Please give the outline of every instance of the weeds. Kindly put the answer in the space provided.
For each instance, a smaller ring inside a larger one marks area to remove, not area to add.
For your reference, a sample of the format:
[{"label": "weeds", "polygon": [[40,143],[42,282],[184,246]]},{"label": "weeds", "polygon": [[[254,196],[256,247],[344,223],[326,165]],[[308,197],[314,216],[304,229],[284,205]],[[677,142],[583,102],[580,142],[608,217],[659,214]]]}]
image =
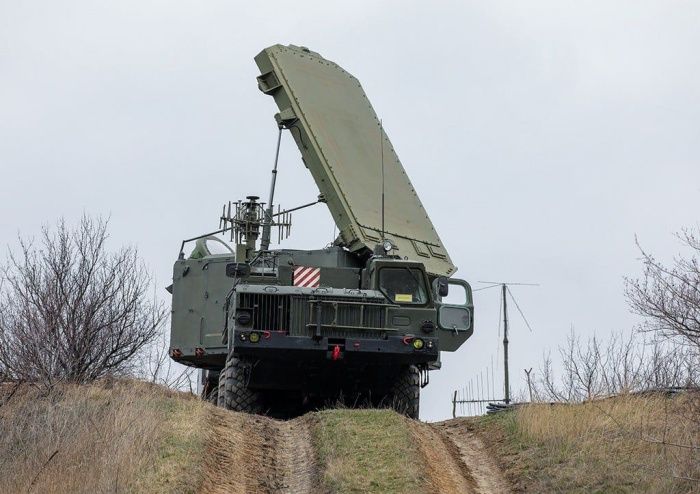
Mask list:
[{"label": "weeds", "polygon": [[422,492],[422,479],[423,467],[416,451],[411,448],[412,438],[406,421],[396,413],[386,410],[371,410],[327,410],[315,414],[317,421],[313,430],[313,442],[324,468],[323,480],[327,488],[333,492],[342,493]]},{"label": "weeds", "polygon": [[27,385],[20,387],[0,409],[0,468],[3,473],[1,493],[36,492],[47,493],[142,492],[147,484],[149,492],[192,492],[199,480],[187,464],[196,461],[202,446],[197,440],[197,413],[202,404],[196,400],[172,400],[174,393],[159,387],[135,381],[120,381],[91,385],[65,385],[57,387],[47,394]]},{"label": "weeds", "polygon": [[495,454],[502,459],[502,466],[512,481],[524,492],[640,492],[677,493],[700,492],[700,470],[700,437],[697,425],[686,415],[696,397],[689,394],[672,398],[660,395],[644,396],[627,396],[576,404],[540,404],[523,407],[514,412],[478,420],[476,424]]}]

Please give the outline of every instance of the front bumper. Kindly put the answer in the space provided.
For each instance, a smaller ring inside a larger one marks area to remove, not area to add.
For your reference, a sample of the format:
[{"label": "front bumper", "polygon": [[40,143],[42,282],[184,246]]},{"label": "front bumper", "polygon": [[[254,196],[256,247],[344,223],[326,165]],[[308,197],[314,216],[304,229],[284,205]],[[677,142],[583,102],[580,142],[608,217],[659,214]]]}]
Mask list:
[{"label": "front bumper", "polygon": [[[384,338],[343,338],[299,336],[290,336],[284,332],[268,331],[256,331],[236,329],[234,333],[234,351],[237,355],[281,361],[309,361],[344,360],[348,362],[393,363],[418,364],[436,362],[439,356],[438,339],[433,337],[402,335],[390,335]],[[422,341],[422,346],[418,349],[414,344],[417,339]]]}]

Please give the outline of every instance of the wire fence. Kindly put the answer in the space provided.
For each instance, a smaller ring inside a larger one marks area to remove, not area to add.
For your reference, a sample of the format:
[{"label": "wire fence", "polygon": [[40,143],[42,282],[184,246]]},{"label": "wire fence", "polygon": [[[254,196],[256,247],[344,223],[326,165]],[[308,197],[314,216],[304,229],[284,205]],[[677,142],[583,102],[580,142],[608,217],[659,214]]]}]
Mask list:
[{"label": "wire fence", "polygon": [[504,391],[498,382],[498,389],[494,374],[493,363],[491,367],[487,367],[474,376],[467,382],[465,386],[454,391],[452,397],[452,417],[465,416],[467,417],[483,415],[490,412],[488,411],[494,407],[489,407],[490,404],[496,405],[501,404],[505,404],[505,399],[499,396],[503,395]]}]

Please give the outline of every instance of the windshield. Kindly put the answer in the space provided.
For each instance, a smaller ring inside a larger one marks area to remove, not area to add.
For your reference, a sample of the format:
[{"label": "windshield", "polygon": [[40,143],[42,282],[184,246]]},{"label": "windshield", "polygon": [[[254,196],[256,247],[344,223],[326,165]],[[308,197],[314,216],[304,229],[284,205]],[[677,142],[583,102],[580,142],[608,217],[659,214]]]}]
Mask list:
[{"label": "windshield", "polygon": [[419,269],[403,267],[401,268],[381,268],[379,275],[379,281],[380,289],[390,301],[400,304],[425,304],[427,301],[427,294],[423,274]]}]

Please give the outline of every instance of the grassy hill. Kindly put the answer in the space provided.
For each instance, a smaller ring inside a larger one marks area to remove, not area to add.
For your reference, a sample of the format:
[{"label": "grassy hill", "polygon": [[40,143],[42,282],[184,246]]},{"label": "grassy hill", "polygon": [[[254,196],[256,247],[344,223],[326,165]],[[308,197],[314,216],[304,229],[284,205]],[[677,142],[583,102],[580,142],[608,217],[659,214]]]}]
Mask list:
[{"label": "grassy hill", "polygon": [[0,469],[3,473],[0,492],[7,493],[30,492],[53,493],[80,492],[193,492],[201,482],[201,470],[198,459],[204,446],[206,426],[204,403],[196,398],[139,382],[115,382],[89,386],[64,385],[47,392],[26,385],[19,388],[9,400],[0,407]]},{"label": "grassy hill", "polygon": [[325,410],[286,422],[222,410],[191,396],[138,381],[115,381],[86,386],[63,385],[48,392],[27,385],[17,388],[5,384],[0,402],[0,493],[83,493],[108,492],[161,493],[371,492],[422,493],[581,492],[694,492],[699,484],[680,477],[697,475],[697,451],[652,442],[660,437],[668,443],[698,444],[692,421],[677,414],[686,409],[681,402],[658,397],[619,399],[578,406],[533,406],[496,417],[453,420],[438,424],[419,423],[385,410]]},{"label": "grassy hill", "polygon": [[[80,493],[108,492],[171,493],[339,492],[412,492],[470,492],[473,481],[464,477],[459,461],[452,456],[443,439],[437,436],[431,441],[420,440],[421,434],[435,434],[428,425],[416,423],[388,410],[327,410],[286,422],[221,410],[190,395],[135,381],[116,381],[86,386],[61,385],[48,393],[27,385],[21,387],[8,399],[13,387],[6,385],[0,411],[0,469],[3,473],[0,492]],[[432,465],[440,462],[439,473]]]},{"label": "grassy hill", "polygon": [[700,401],[700,396],[696,393],[673,397],[657,395],[619,397],[573,405],[559,404],[555,405],[543,404],[526,406],[514,412],[475,420],[458,419],[450,422],[452,427],[471,429],[480,436],[510,482],[515,492],[617,493],[653,492],[666,494],[700,492]]}]

